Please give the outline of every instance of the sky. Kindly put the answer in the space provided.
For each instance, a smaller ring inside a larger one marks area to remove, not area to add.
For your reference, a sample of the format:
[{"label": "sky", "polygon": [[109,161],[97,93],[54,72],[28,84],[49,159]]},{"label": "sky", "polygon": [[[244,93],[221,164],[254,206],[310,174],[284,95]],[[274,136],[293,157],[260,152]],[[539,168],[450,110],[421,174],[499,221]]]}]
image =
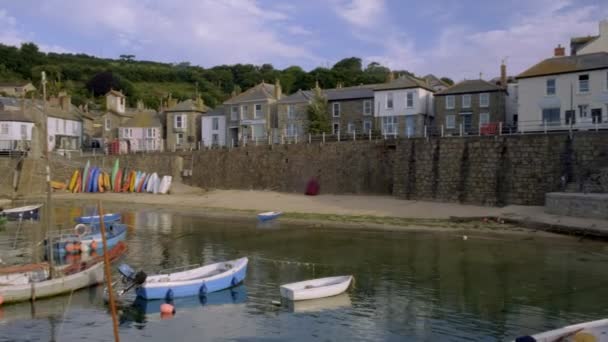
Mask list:
[{"label": "sky", "polygon": [[354,56],[362,58],[365,64],[375,61],[393,69],[408,70],[418,75],[434,74],[460,80],[482,77],[491,78],[498,75],[500,62],[505,59],[509,75],[515,75],[543,59],[551,56],[557,43],[568,46],[570,37],[598,34],[598,21],[608,18],[608,0],[439,0],[425,1],[392,0],[64,0],[0,0],[0,43],[14,45],[34,41],[43,51],[82,53],[109,58],[118,58],[122,53],[135,55],[136,59],[175,63],[184,62],[207,67],[223,64],[246,63],[260,64],[269,63],[280,69],[296,64],[307,70],[320,66],[329,67],[342,58]]}]

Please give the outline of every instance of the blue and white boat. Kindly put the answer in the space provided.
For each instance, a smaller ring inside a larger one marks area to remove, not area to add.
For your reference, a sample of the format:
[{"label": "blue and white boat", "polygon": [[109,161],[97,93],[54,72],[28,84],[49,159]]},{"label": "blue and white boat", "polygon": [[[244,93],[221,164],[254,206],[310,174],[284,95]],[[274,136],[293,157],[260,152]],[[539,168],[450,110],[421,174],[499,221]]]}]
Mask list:
[{"label": "blue and white boat", "polygon": [[[98,215],[93,215],[91,216],[83,216],[75,218],[76,223],[91,224],[99,224],[100,216]],[[103,215],[103,221],[106,223],[118,221],[121,219],[121,214],[117,213],[110,213]]]},{"label": "blue and white boat", "polygon": [[[91,229],[83,234],[65,234],[53,239],[54,253],[57,253],[60,257],[66,254],[71,254],[86,253],[94,251],[99,252],[103,250],[101,233],[98,227],[92,227]],[[127,226],[123,224],[114,222],[108,224],[106,227],[106,241],[108,249],[113,247],[126,238]],[[83,225],[80,224],[75,227],[78,228]]]},{"label": "blue and white boat", "polygon": [[[194,266],[187,270],[173,273],[161,274],[149,276],[145,276],[145,281],[134,285],[137,297],[145,299],[163,299],[171,301],[175,298],[193,296],[202,296],[236,286],[244,281],[246,274],[248,259],[245,257],[239,259],[211,264],[203,266]],[[137,275],[142,272],[135,273],[134,270],[127,265],[121,265],[119,268],[120,273],[130,282],[136,282]]]},{"label": "blue and white boat", "polygon": [[35,205],[30,205],[19,207],[1,210],[0,215],[5,217],[9,220],[37,220],[39,217],[39,210],[44,205],[40,204],[33,204]]},{"label": "blue and white boat", "polygon": [[261,213],[257,215],[258,219],[262,222],[265,222],[273,220],[279,217],[284,213],[280,212],[277,212],[273,211],[271,212],[267,212]]}]

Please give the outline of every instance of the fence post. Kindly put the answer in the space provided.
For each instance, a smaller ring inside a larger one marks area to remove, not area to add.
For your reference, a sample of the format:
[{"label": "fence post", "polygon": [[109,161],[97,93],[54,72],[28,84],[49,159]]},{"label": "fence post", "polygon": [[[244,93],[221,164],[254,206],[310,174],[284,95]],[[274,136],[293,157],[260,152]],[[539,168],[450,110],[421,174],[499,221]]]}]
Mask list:
[{"label": "fence post", "polygon": [[298,142],[298,137],[297,132],[294,137],[294,143],[297,144]]},{"label": "fence post", "polygon": [[311,144],[311,135],[309,132],[308,137],[308,143]]},{"label": "fence post", "polygon": [[254,138],[255,142],[255,146],[258,146],[258,137],[257,136]]},{"label": "fence post", "polygon": [[428,126],[424,125],[424,138],[428,137],[427,136],[427,127]]},{"label": "fence post", "polygon": [[547,134],[547,124],[546,120],[543,120],[544,132],[544,134]]},{"label": "fence post", "polygon": [[357,132],[353,131],[353,141],[356,141],[356,133]]},{"label": "fence post", "polygon": [[462,138],[463,134],[463,127],[462,123],[459,124],[460,135]]},{"label": "fence post", "polygon": [[337,141],[340,142],[340,130],[338,130],[337,135]]},{"label": "fence post", "polygon": [[481,136],[481,126],[482,128],[481,122],[478,122],[478,135]]},{"label": "fence post", "polygon": [[440,127],[441,129],[441,137],[444,137],[444,127],[443,123]]},{"label": "fence post", "polygon": [[281,144],[284,144],[285,143],[284,139],[284,135],[281,135]]},{"label": "fence post", "polygon": [[499,122],[499,136],[503,135],[502,134],[502,127],[503,123],[501,122]]},{"label": "fence post", "polygon": [[234,138],[232,138],[231,141],[231,149],[234,148]]},{"label": "fence post", "polygon": [[325,132],[322,132],[322,142],[324,145],[325,141]]},{"label": "fence post", "polygon": [[598,132],[598,124],[597,120],[594,119],[595,131]]},{"label": "fence post", "polygon": [[372,141],[372,131],[370,128],[368,131],[369,139],[369,141]]}]

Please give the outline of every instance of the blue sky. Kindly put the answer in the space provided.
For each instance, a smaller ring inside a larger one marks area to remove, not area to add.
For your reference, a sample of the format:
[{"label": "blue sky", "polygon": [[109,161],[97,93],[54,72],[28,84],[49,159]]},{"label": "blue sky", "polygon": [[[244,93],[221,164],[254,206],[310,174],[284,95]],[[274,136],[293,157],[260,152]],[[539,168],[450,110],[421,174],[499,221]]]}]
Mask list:
[{"label": "blue sky", "polygon": [[509,74],[516,74],[551,54],[557,44],[567,45],[571,36],[597,34],[599,20],[608,18],[608,1],[604,0],[457,0],[417,1],[395,0],[296,0],[290,1],[248,0],[0,0],[0,43],[15,45],[32,40],[47,51],[82,52],[98,56],[116,58],[121,54],[133,54],[138,59],[172,62],[186,61],[205,67],[221,64],[244,63],[272,63],[277,69],[297,64],[308,70],[318,66],[329,66],[343,58],[353,56],[361,57],[365,63],[376,61],[395,69],[406,69],[421,75],[431,73],[460,80],[479,77],[480,72],[487,78],[497,76],[501,59],[506,58]]}]

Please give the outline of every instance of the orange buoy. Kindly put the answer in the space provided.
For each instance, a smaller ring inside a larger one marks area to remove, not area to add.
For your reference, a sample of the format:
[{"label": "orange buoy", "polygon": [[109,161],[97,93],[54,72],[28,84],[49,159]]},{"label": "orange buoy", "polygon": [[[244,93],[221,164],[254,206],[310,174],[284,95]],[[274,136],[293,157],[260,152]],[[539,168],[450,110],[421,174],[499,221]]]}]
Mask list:
[{"label": "orange buoy", "polygon": [[95,250],[97,249],[97,242],[98,241],[94,240],[90,243],[90,249],[94,251]]},{"label": "orange buoy", "polygon": [[2,295],[0,295],[0,305],[2,305],[4,300]]},{"label": "orange buoy", "polygon": [[164,313],[164,315],[171,315],[175,314],[175,309],[173,305],[167,303],[163,303],[160,307],[161,317]]},{"label": "orange buoy", "polygon": [[66,252],[71,253],[75,250],[75,248],[74,244],[70,243],[67,243],[64,248],[65,248]]}]

